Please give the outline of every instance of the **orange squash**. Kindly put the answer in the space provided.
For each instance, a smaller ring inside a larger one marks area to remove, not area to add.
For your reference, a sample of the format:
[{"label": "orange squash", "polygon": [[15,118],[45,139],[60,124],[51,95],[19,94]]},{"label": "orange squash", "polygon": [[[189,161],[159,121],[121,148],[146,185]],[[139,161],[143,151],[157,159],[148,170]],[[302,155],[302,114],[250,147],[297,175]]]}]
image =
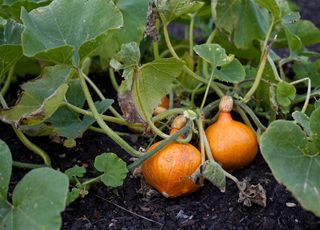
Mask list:
[{"label": "orange squash", "polygon": [[153,114],[154,116],[159,114],[165,111],[169,108],[169,98],[166,96],[162,97],[162,98],[158,106],[154,109]]},{"label": "orange squash", "polygon": [[206,136],[208,140],[214,159],[221,164],[224,169],[232,171],[235,170],[240,169],[250,164],[255,158],[257,153],[258,147],[257,139],[255,133],[246,125],[240,122],[233,120],[230,112],[233,106],[233,101],[230,96],[223,97],[219,106],[220,110],[220,113],[217,121],[206,129]]},{"label": "orange squash", "polygon": [[[198,189],[199,185],[194,183],[189,177],[194,173],[201,163],[201,155],[198,149],[189,143],[183,144],[172,142],[142,163],[142,172],[144,177],[148,184],[160,192],[163,196],[172,198],[182,196],[191,193]],[[151,150],[157,146],[161,142],[157,142],[148,149]],[[179,129],[174,126],[170,133],[171,135]]]}]

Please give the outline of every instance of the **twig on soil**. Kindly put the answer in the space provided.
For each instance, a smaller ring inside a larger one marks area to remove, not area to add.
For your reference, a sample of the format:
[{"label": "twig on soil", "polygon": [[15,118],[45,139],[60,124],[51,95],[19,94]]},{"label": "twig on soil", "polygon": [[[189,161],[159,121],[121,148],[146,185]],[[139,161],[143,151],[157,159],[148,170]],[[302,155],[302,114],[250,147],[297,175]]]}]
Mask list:
[{"label": "twig on soil", "polygon": [[100,196],[95,194],[95,196],[109,203],[133,215],[148,221],[151,222],[158,224],[162,226],[163,226],[163,224],[154,220],[148,218],[136,213],[129,210],[115,203],[104,198]]}]

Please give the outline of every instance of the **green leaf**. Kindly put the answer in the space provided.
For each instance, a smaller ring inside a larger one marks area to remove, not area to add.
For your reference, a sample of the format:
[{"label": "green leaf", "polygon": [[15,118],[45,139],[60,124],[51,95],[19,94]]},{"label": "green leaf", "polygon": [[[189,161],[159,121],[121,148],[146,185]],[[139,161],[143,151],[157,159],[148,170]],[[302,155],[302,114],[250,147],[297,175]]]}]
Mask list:
[{"label": "green leaf", "polygon": [[24,2],[28,1],[26,2],[37,3],[47,2],[51,0],[3,0],[3,4],[5,5],[9,5],[10,6],[15,4],[17,3]]},{"label": "green leaf", "polygon": [[202,58],[206,61],[211,64],[212,68],[217,68],[215,67],[222,66],[228,64],[233,61],[234,57],[235,56],[231,55],[228,56],[223,48],[218,44],[203,44],[201,45],[197,45],[193,48],[196,53]]},{"label": "green leaf", "polygon": [[221,67],[220,69],[216,69],[214,73],[214,76],[218,79],[222,81],[233,83],[237,83],[245,79],[245,75],[246,75],[245,71],[242,65],[238,59],[234,59],[232,62],[226,65],[222,66]]},{"label": "green leaf", "polygon": [[312,113],[310,117],[310,126],[312,134],[312,140],[315,144],[317,146],[319,153],[320,147],[320,121],[320,110],[319,108],[312,112]]},{"label": "green leaf", "polygon": [[174,58],[161,58],[163,59],[158,59],[146,64],[139,68],[137,77],[134,82],[132,96],[135,105],[138,112],[143,119],[146,119],[146,117],[151,117],[154,110],[157,106],[162,98],[169,93],[174,81],[179,75],[181,72],[183,67],[183,63],[178,60]]},{"label": "green leaf", "polygon": [[162,20],[163,20],[164,24],[168,24],[175,19],[181,16],[189,13],[193,13],[200,9],[203,5],[204,3],[199,1],[187,0],[162,0],[160,1],[155,1],[156,6],[158,10]]},{"label": "green leaf", "polygon": [[275,22],[278,22],[281,18],[281,11],[278,5],[278,1],[276,0],[257,0],[257,3],[261,6],[266,9],[273,15]]},{"label": "green leaf", "polygon": [[58,109],[63,101],[68,88],[66,82],[68,78],[72,73],[72,69],[67,67],[59,66],[55,66],[53,67],[47,67],[44,71],[42,77],[36,80],[25,83],[21,87],[24,91],[19,100],[17,104],[13,107],[9,109],[5,110],[0,110],[0,119],[4,122],[17,125],[32,125],[38,124],[47,119]]},{"label": "green leaf", "polygon": [[125,178],[126,178],[128,171],[127,166],[126,168],[126,163],[113,153],[103,153],[95,158],[94,166],[99,172],[103,172],[103,175],[101,175],[100,179],[106,186],[113,187],[117,187],[122,185]]},{"label": "green leaf", "polygon": [[86,169],[83,167],[81,167],[77,165],[73,167],[66,170],[64,173],[69,179],[70,180],[74,179],[72,178],[75,177],[82,178],[86,172]]},{"label": "green leaf", "polygon": [[[271,124],[263,134],[261,137],[260,146],[261,151],[273,174],[278,181],[286,186],[293,194],[305,209],[313,212],[315,215],[320,216],[320,176],[320,162],[319,147],[316,152],[310,152],[309,143],[304,133],[299,126],[290,121],[279,120],[271,123]],[[318,121],[320,117],[317,114]]]},{"label": "green leaf", "polygon": [[215,186],[220,189],[221,192],[225,192],[226,183],[226,179],[224,171],[220,165],[218,163],[209,161],[205,161],[200,167],[202,169],[200,169],[202,176],[208,180]]},{"label": "green leaf", "polygon": [[311,61],[307,59],[308,60],[300,60],[293,64],[292,66],[293,70],[296,75],[296,79],[302,79],[306,77],[308,77],[311,79],[311,83],[312,87],[318,87],[320,84],[320,60],[318,60],[315,62],[311,62]]},{"label": "green leaf", "polygon": [[277,84],[276,95],[277,101],[281,106],[285,107],[289,107],[291,103],[291,101],[295,98],[296,94],[296,90],[294,86],[286,82],[282,81]]},{"label": "green leaf", "polygon": [[311,134],[311,130],[309,121],[309,117],[304,113],[299,111],[296,111],[292,113],[292,116],[297,124],[299,124],[304,130],[309,137]]},{"label": "green leaf", "polygon": [[[116,8],[111,0],[56,0],[51,2],[48,6],[35,9],[28,13],[24,8],[22,11],[21,18],[26,28],[25,29],[22,36],[22,41],[25,55],[29,57],[33,56],[58,63],[71,63],[78,66],[80,62],[105,41],[110,31],[121,27],[123,23],[121,12]],[[68,18],[71,20],[66,20]]]},{"label": "green leaf", "polygon": [[[95,122],[94,118],[90,116],[85,116],[81,119],[79,118],[79,114],[69,110],[68,108],[63,107],[58,110],[48,121],[53,128],[53,132],[60,136],[73,139],[77,138],[82,136],[85,131]],[[94,103],[99,113],[103,113],[110,107],[113,102],[113,99],[108,99]]]},{"label": "green leaf", "polygon": [[257,6],[254,0],[214,0],[212,4],[213,8],[213,17],[218,28],[222,31],[226,32],[229,36],[229,40],[233,40],[237,48],[246,49],[250,48],[253,44],[253,40],[263,40],[265,36],[266,31],[268,27],[268,16],[265,11]]},{"label": "green leaf", "polygon": [[133,42],[139,43],[143,38],[147,17],[147,12],[149,0],[137,0],[133,1],[123,0],[117,0],[117,6],[121,11],[123,15],[123,28],[120,29],[113,32],[104,44],[100,47],[98,52],[100,56],[106,59],[113,57],[116,52],[120,49],[121,45],[126,43]]},{"label": "green leaf", "polygon": [[3,20],[0,26],[0,77],[8,71],[22,56],[22,54],[21,39],[20,39],[23,28],[23,25],[19,24],[12,20]]},{"label": "green leaf", "polygon": [[[12,167],[12,160],[11,153],[8,147],[5,142],[0,139],[0,204],[5,201],[7,200],[7,196],[8,188],[10,180]],[[0,218],[1,216],[1,210],[0,212]],[[1,217],[0,219],[1,221]]]},{"label": "green leaf", "polygon": [[51,230],[59,229],[61,225],[61,220],[60,213],[64,210],[68,191],[68,178],[62,173],[49,168],[41,168],[39,169],[35,169],[28,173],[17,185],[13,193],[12,199],[13,201],[12,206],[8,206],[4,209],[0,211],[1,218],[0,227],[1,229],[16,230],[25,230],[27,225],[29,229],[46,229]]},{"label": "green leaf", "polygon": [[300,20],[295,23],[291,25],[290,30],[293,33],[298,36],[303,44],[304,45],[312,45],[318,43],[320,43],[320,31],[311,21],[305,20]]},{"label": "green leaf", "polygon": [[80,197],[80,190],[77,188],[72,188],[72,190],[68,192],[66,204],[68,205],[73,202]]}]

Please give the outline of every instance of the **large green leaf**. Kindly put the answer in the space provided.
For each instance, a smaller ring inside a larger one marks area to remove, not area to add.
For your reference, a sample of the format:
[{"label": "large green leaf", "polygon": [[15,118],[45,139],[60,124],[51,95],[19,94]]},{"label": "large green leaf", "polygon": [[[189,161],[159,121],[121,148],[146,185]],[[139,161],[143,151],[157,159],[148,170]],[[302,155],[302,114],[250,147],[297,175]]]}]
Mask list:
[{"label": "large green leaf", "polygon": [[[66,108],[62,107],[47,121],[53,129],[52,132],[62,137],[70,138],[74,139],[82,136],[85,131],[95,122],[94,118],[89,116],[85,116],[81,119],[79,118],[79,114],[73,112]],[[94,103],[99,113],[103,113],[110,107],[113,102],[110,98],[102,101]]]},{"label": "large green leaf", "polygon": [[7,109],[0,110],[0,119],[7,123],[18,125],[32,125],[38,124],[47,119],[58,109],[63,101],[68,88],[66,82],[68,78],[72,73],[72,69],[67,67],[59,66],[55,66],[53,67],[49,67],[44,70],[42,77],[34,81],[28,82],[22,85],[23,92],[18,103],[14,107]]},{"label": "large green leaf", "polygon": [[22,56],[21,39],[20,39],[23,28],[22,24],[17,23],[12,20],[3,20],[1,24],[0,25],[0,77],[8,71],[10,67],[12,67]]},{"label": "large green leaf", "polygon": [[183,67],[183,63],[178,60],[174,58],[166,58],[158,59],[144,65],[140,68],[137,71],[133,85],[132,97],[137,110],[140,115],[144,120],[147,117],[151,117],[155,107],[158,105],[162,97],[169,93],[174,81],[179,75],[181,72]]},{"label": "large green leaf", "polygon": [[12,200],[12,204],[3,206],[0,209],[0,229],[11,230],[38,229],[42,229],[55,230],[60,228],[61,222],[60,212],[64,211],[68,189],[68,185],[69,185],[67,176],[62,173],[49,168],[43,168],[39,169],[35,169],[28,173],[17,185],[13,193]]},{"label": "large green leaf", "polygon": [[259,5],[265,8],[273,15],[275,22],[278,22],[281,18],[281,11],[278,5],[278,1],[276,0],[256,0]]},{"label": "large green leaf", "polygon": [[[309,147],[313,144],[313,139],[310,143],[305,134],[298,125],[291,121],[278,120],[271,123],[265,132],[261,137],[260,146],[262,154],[271,169],[273,174],[278,181],[286,186],[294,195],[304,208],[320,216],[320,152],[320,148]],[[320,119],[320,114],[317,110],[316,118],[318,123]]]},{"label": "large green leaf", "polygon": [[277,101],[281,106],[285,107],[289,107],[291,103],[291,101],[295,98],[296,94],[296,88],[292,85],[286,82],[282,81],[277,84],[276,97]]},{"label": "large green leaf", "polygon": [[[10,180],[12,167],[12,159],[10,151],[8,147],[5,142],[0,139],[0,206],[1,204],[1,203],[7,200],[7,196],[8,188]],[[1,211],[0,212],[0,220],[1,218]]]},{"label": "large green leaf", "polygon": [[228,56],[223,48],[218,44],[204,44],[200,45],[197,45],[193,48],[196,53],[207,62],[210,63],[213,68],[214,68],[228,64],[235,58],[233,57],[235,56],[231,55]]},{"label": "large green leaf", "polygon": [[117,1],[117,6],[121,11],[123,15],[124,24],[122,28],[112,33],[108,39],[98,51],[99,55],[105,59],[111,58],[116,52],[120,50],[121,45],[126,43],[133,42],[139,43],[143,38],[147,17],[147,12],[149,0],[136,0],[134,1],[122,0]]},{"label": "large green leaf", "polygon": [[245,71],[242,65],[238,59],[234,59],[232,62],[226,65],[222,66],[221,67],[220,69],[216,69],[214,73],[214,76],[218,79],[222,81],[233,83],[237,83],[245,79]]},{"label": "large green leaf", "polygon": [[320,84],[320,60],[315,61],[317,62],[312,62],[311,60],[307,59],[299,59],[299,61],[298,61],[292,65],[292,68],[295,74],[295,78],[298,79],[302,79],[306,77],[307,76],[311,79],[311,83],[312,87],[318,87]]},{"label": "large green leaf", "polygon": [[117,187],[123,185],[123,181],[126,177],[128,172],[127,166],[126,168],[126,163],[113,153],[103,153],[95,158],[94,166],[99,172],[103,172],[104,173],[100,176],[100,180],[107,186],[112,187]]},{"label": "large green leaf", "polygon": [[213,16],[217,26],[219,29],[227,33],[234,42],[237,47],[243,49],[247,49],[252,46],[254,40],[263,40],[268,26],[268,18],[266,12],[262,9],[257,6],[254,0],[213,0]]},{"label": "large green leaf", "polygon": [[159,1],[155,1],[156,6],[163,21],[166,24],[170,23],[170,22],[179,17],[188,13],[193,13],[202,7],[204,3],[199,1],[189,0],[163,0]]},{"label": "large green leaf", "polygon": [[111,30],[120,28],[123,23],[122,13],[115,6],[111,0],[55,0],[48,6],[35,9],[28,13],[25,9],[22,10],[21,18],[26,28],[23,33],[22,40],[25,56],[36,56],[42,59],[48,60],[59,63],[71,63],[78,66],[80,61],[87,56],[104,42]]}]

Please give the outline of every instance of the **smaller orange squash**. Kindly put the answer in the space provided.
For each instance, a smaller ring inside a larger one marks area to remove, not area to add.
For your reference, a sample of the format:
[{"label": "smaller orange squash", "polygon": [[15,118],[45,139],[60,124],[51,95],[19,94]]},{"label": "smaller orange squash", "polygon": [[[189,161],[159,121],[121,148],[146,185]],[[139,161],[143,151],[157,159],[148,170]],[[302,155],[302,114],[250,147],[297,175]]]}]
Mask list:
[{"label": "smaller orange squash", "polygon": [[250,164],[255,158],[257,153],[258,147],[257,139],[255,133],[246,125],[240,122],[233,120],[230,112],[233,106],[233,99],[229,96],[224,96],[221,101],[219,106],[220,112],[218,120],[206,129],[206,136],[208,140],[214,159],[221,164],[224,169],[229,170],[235,170],[240,169]]},{"label": "smaller orange squash", "polygon": [[169,98],[166,96],[162,97],[162,98],[158,106],[154,109],[153,114],[154,116],[159,114],[165,111],[169,108]]},{"label": "smaller orange squash", "polygon": [[[198,149],[189,143],[183,144],[172,142],[142,163],[142,173],[148,184],[160,192],[163,196],[172,198],[182,196],[192,192],[198,189],[199,185],[194,183],[189,177],[194,173],[201,163],[201,155]],[[179,129],[174,124],[170,133],[171,135]],[[157,142],[151,146],[148,150],[152,150],[161,142]]]}]

